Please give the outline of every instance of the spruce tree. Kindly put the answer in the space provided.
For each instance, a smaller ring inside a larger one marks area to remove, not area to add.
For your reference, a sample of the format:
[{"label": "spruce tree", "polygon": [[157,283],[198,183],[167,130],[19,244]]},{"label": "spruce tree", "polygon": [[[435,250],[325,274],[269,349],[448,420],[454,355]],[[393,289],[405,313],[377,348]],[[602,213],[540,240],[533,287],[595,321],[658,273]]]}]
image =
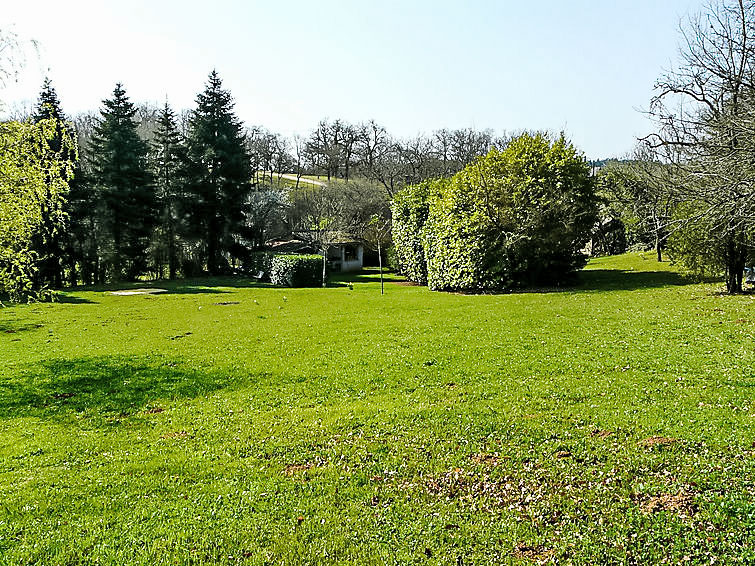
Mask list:
[{"label": "spruce tree", "polygon": [[208,272],[218,274],[228,269],[227,258],[244,227],[245,205],[251,186],[251,167],[241,123],[234,113],[234,103],[229,91],[224,90],[217,72],[213,70],[209,77],[205,90],[196,97],[197,106],[190,119],[187,144],[191,168],[191,227],[196,236],[203,244]]},{"label": "spruce tree", "polygon": [[94,129],[90,149],[92,160],[92,177],[101,195],[103,213],[102,227],[107,239],[103,246],[103,255],[111,280],[127,279],[132,280],[147,270],[150,238],[156,221],[156,206],[152,175],[148,168],[148,144],[138,136],[135,117],[136,109],[127,96],[122,84],[117,83],[111,99],[104,100],[100,119]]},{"label": "spruce tree", "polygon": [[[62,284],[62,271],[63,243],[66,212],[65,207],[66,203],[65,196],[53,189],[52,185],[57,177],[57,172],[49,172],[46,190],[40,197],[38,203],[41,214],[41,221],[32,239],[31,247],[36,254],[37,271],[35,277],[35,287],[40,288],[44,286],[59,288]],[[35,124],[48,120],[53,129],[47,141],[47,151],[62,163],[76,162],[76,152],[71,129],[62,110],[58,96],[49,78],[46,77],[32,119]]]},{"label": "spruce tree", "polygon": [[165,260],[168,264],[169,278],[174,279],[177,274],[181,249],[181,236],[185,230],[184,215],[182,205],[185,194],[187,167],[186,149],[183,138],[177,128],[175,114],[167,102],[158,117],[155,135],[151,145],[151,162],[155,185],[158,208],[158,224],[155,240],[155,262],[158,272],[162,277],[162,266]]}]

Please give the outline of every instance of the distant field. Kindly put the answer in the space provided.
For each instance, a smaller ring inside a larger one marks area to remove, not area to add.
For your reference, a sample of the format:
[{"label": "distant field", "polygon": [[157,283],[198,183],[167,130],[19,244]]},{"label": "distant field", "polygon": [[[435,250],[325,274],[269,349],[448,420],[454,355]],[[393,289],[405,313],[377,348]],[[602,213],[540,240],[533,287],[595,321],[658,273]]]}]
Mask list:
[{"label": "distant field", "polygon": [[[284,174],[273,173],[272,178],[272,185],[277,188],[283,188],[296,187],[296,173]],[[299,178],[299,188],[308,188],[317,187],[329,183],[327,176],[306,175]],[[265,180],[268,184],[270,181],[270,172],[258,172],[258,177],[260,181]],[[342,180],[333,178],[330,182],[338,183],[343,182]]]},{"label": "distant field", "polygon": [[355,276],[325,289],[275,289],[236,279],[162,283],[165,294],[118,296],[91,290],[68,293],[63,303],[0,308],[0,564],[531,564],[548,562],[581,564],[740,563],[755,563],[755,296],[722,296],[717,285],[691,283],[649,256],[629,255],[592,261],[577,287],[561,291],[480,296],[432,293],[423,288],[389,282],[382,297],[374,273]]}]

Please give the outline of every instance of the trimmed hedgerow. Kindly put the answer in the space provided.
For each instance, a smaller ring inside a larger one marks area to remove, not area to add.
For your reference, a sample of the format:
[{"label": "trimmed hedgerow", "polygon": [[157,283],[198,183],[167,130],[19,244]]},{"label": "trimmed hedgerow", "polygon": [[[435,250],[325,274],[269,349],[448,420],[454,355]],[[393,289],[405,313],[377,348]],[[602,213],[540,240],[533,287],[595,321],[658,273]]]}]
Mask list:
[{"label": "trimmed hedgerow", "polygon": [[442,193],[444,186],[448,183],[448,179],[437,179],[406,187],[395,196],[391,205],[392,213],[392,234],[397,271],[410,280],[423,285],[427,285],[427,266],[422,235],[423,228],[428,218],[430,197]]},{"label": "trimmed hedgerow", "polygon": [[421,283],[424,275],[432,290],[479,291],[497,291],[529,286],[556,285],[568,281],[587,259],[583,251],[597,217],[597,200],[588,167],[582,155],[562,136],[554,141],[544,134],[525,134],[513,140],[502,150],[493,149],[450,179],[416,185],[401,192],[394,201],[394,240],[401,267],[407,277]]},{"label": "trimmed hedgerow", "polygon": [[275,285],[293,287],[309,287],[322,285],[322,265],[323,259],[321,255],[312,254],[310,255],[275,255],[272,260],[270,271],[270,281]]}]

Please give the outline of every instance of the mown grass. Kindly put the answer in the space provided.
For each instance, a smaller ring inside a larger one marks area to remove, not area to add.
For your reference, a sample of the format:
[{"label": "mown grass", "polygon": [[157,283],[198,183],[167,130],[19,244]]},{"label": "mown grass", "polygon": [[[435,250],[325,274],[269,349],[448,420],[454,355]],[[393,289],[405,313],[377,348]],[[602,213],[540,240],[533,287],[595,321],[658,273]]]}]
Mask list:
[{"label": "mown grass", "polygon": [[478,296],[430,293],[428,289],[391,283],[382,297],[374,274],[353,276],[328,289],[275,289],[233,279],[158,284],[166,294],[126,296],[84,290],[70,293],[62,303],[0,308],[0,564],[501,564],[546,562],[584,564],[755,563],[754,311],[753,296],[721,296],[718,285],[688,282],[666,265],[632,255],[592,261],[575,288],[532,293]]}]

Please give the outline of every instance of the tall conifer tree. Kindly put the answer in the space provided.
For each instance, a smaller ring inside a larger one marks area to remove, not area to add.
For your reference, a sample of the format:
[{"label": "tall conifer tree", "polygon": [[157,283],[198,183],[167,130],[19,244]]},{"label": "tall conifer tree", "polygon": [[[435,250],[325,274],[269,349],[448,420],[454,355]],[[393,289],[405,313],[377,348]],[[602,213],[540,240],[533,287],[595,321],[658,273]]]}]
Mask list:
[{"label": "tall conifer tree", "polygon": [[[57,172],[50,172],[46,191],[40,195],[39,205],[41,213],[41,221],[30,245],[37,255],[36,287],[46,286],[58,288],[62,285],[62,263],[66,197],[52,187]],[[62,110],[58,96],[49,78],[46,77],[32,119],[37,124],[45,120],[50,122],[54,129],[52,134],[47,140],[48,151],[63,163],[75,162],[76,152],[71,129]]]},{"label": "tall conifer tree", "polygon": [[196,237],[203,242],[207,266],[210,273],[219,274],[228,267],[226,258],[233,249],[239,234],[243,229],[245,217],[245,205],[251,186],[251,167],[241,123],[234,113],[234,103],[229,91],[223,89],[221,79],[214,69],[210,75],[204,91],[197,96],[197,107],[191,116],[187,143],[191,167],[191,224]]},{"label": "tall conifer tree", "polygon": [[111,99],[104,100],[100,119],[94,130],[90,149],[92,158],[93,179],[100,191],[103,208],[103,228],[108,240],[102,252],[112,280],[133,279],[146,271],[149,242],[156,219],[156,202],[152,176],[148,168],[148,145],[137,134],[136,109],[127,96],[120,82],[115,88]]},{"label": "tall conifer tree", "polygon": [[181,236],[185,230],[184,213],[182,205],[185,195],[187,169],[187,156],[184,141],[177,127],[175,114],[167,102],[158,117],[155,136],[151,144],[151,161],[159,210],[158,217],[158,227],[155,240],[155,256],[158,273],[162,271],[163,262],[167,260],[170,280],[176,278],[181,252]]}]

